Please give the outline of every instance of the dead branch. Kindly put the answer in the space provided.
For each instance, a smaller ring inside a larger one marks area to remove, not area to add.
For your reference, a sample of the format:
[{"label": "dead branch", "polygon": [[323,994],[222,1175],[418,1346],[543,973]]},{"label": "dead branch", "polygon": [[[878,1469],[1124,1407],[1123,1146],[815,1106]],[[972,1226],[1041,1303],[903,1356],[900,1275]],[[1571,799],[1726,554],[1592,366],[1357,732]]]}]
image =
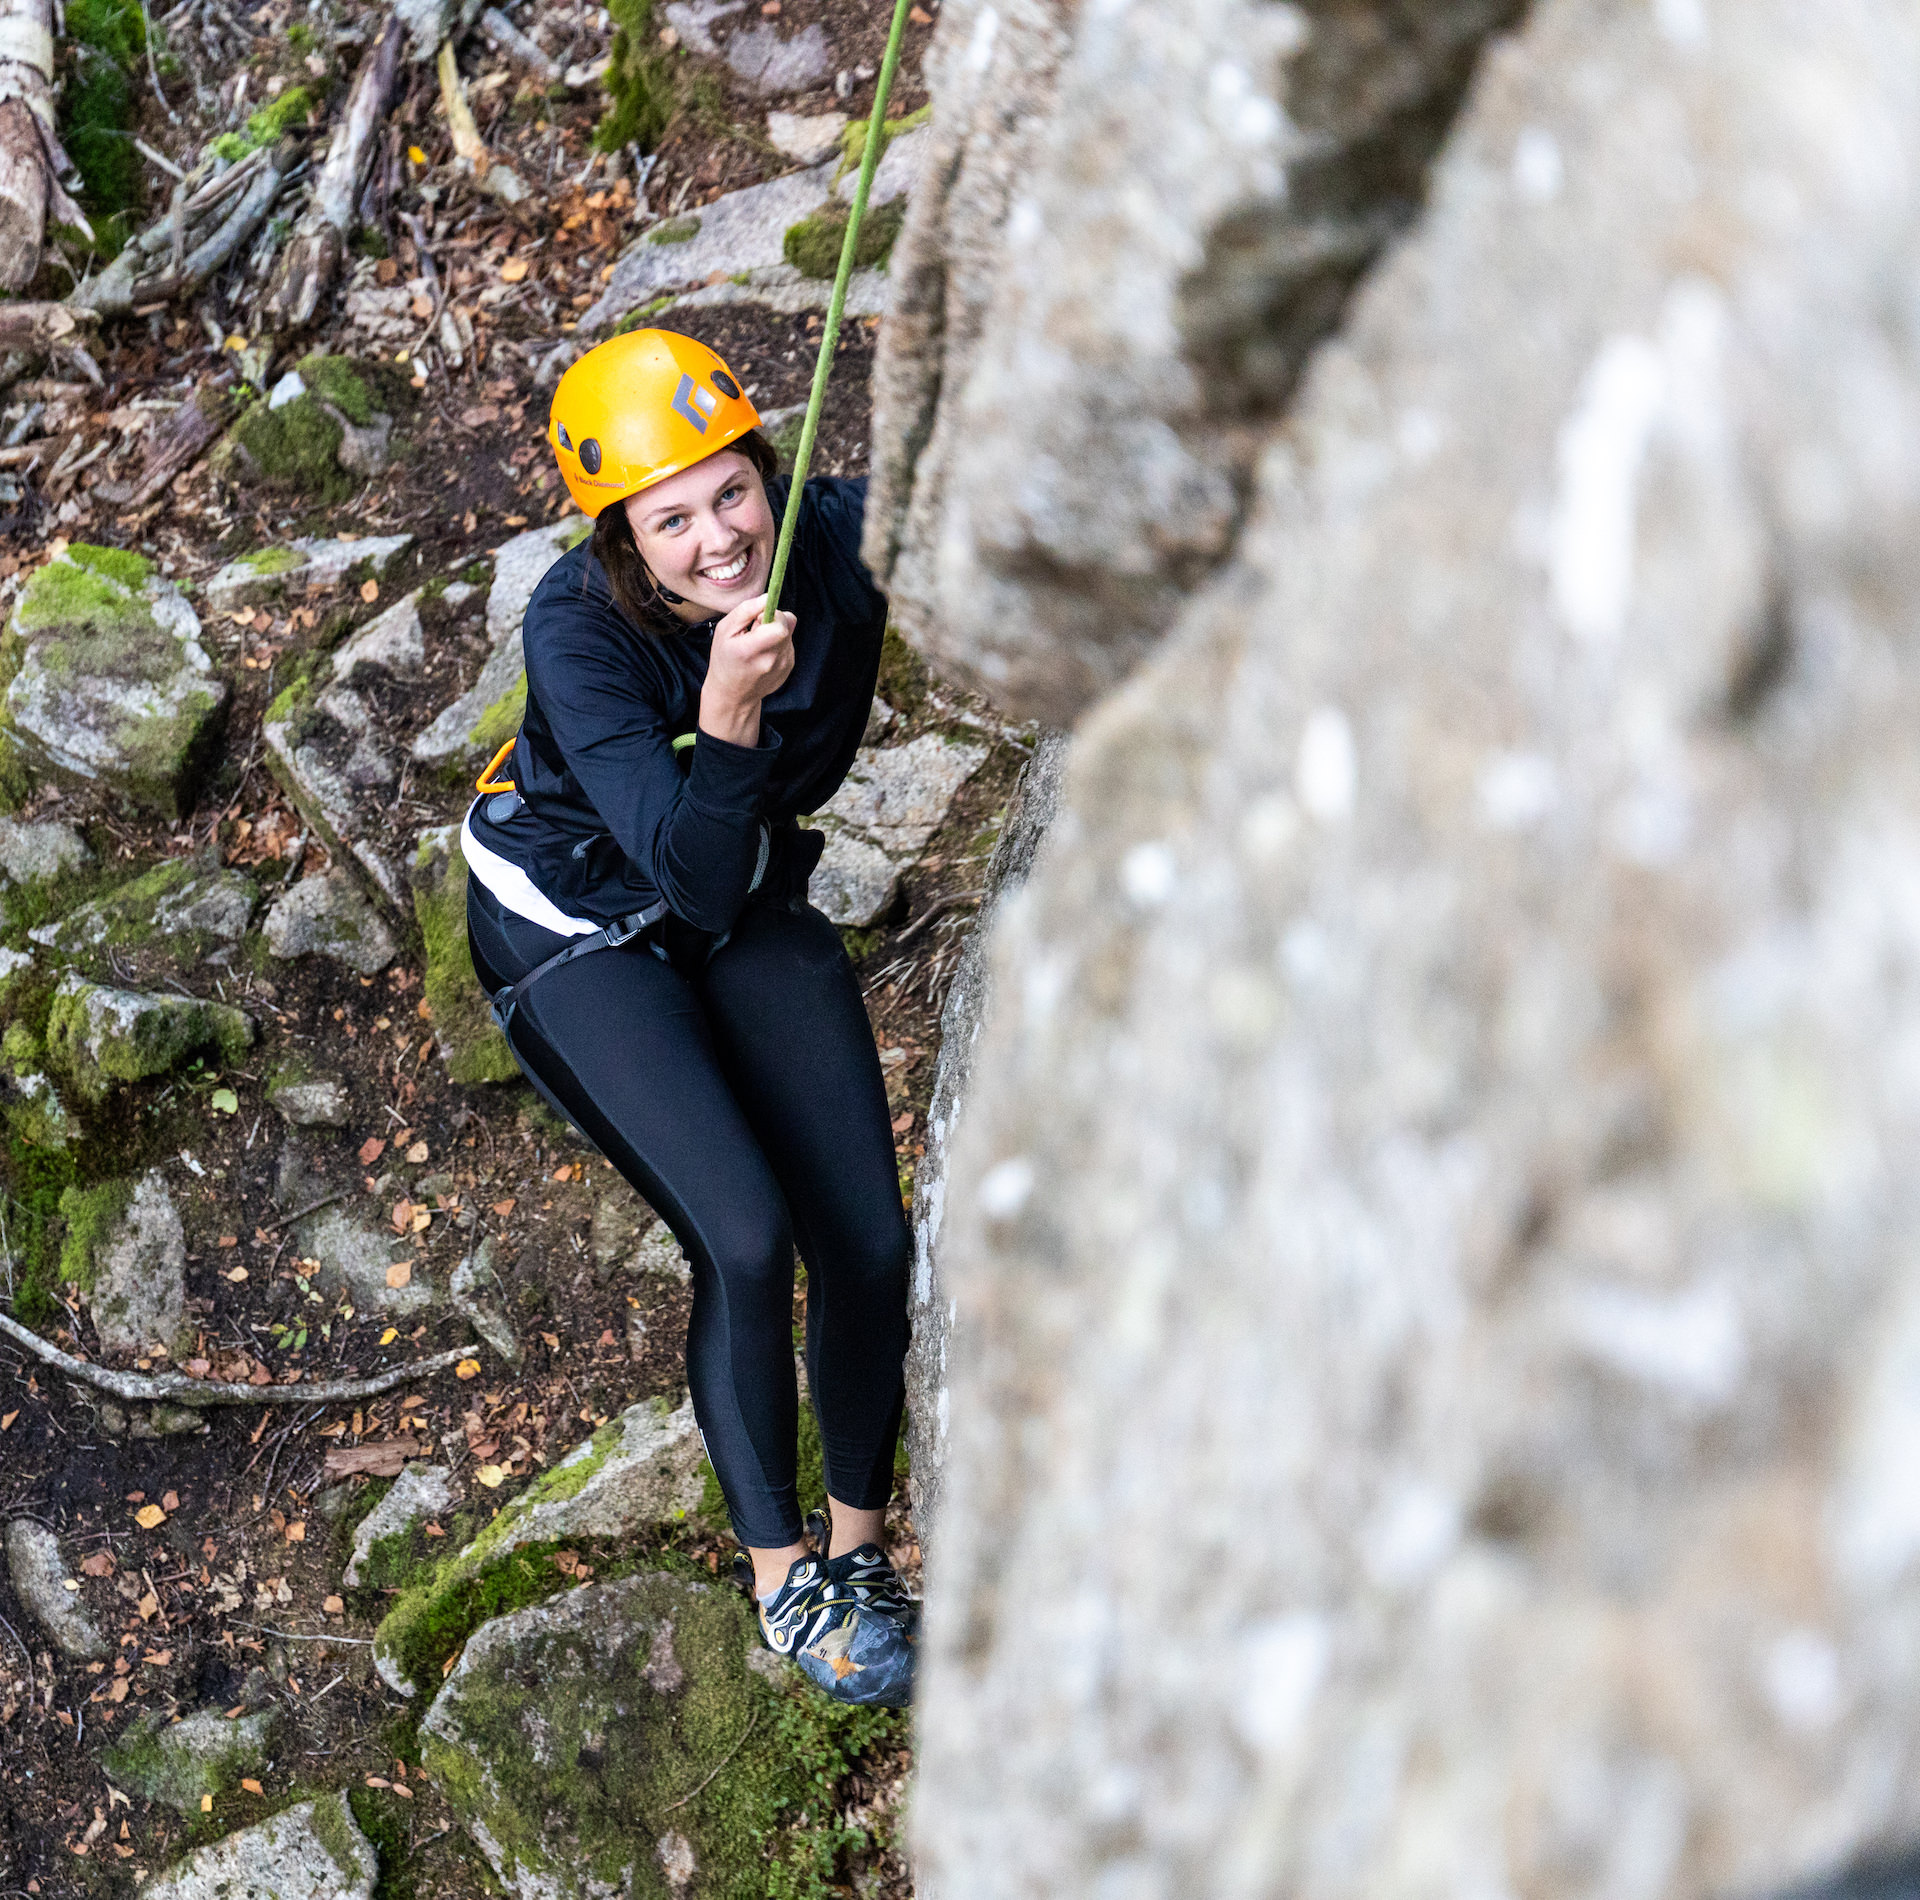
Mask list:
[{"label": "dead branch", "polygon": [[0,350],[41,354],[62,340],[72,337],[79,323],[93,321],[97,313],[58,302],[0,303]]},{"label": "dead branch", "polygon": [[0,288],[17,291],[31,281],[39,267],[47,218],[72,224],[92,236],[91,226],[61,183],[74,169],[55,132],[53,0],[0,0]]},{"label": "dead branch", "polygon": [[125,484],[96,483],[93,493],[113,506],[138,508],[157,497],[178,474],[192,465],[223,432],[239,404],[231,386],[231,371],[197,388],[193,397],[179,406],[163,429],[157,431],[134,478]]},{"label": "dead branch", "polygon": [[545,87],[561,83],[562,67],[496,7],[489,6],[480,14],[478,23],[481,30],[494,45]]},{"label": "dead branch", "polygon": [[277,264],[262,305],[267,324],[275,330],[297,329],[310,322],[324,293],[340,271],[361,188],[377,143],[375,136],[391,104],[399,74],[405,30],[397,16],[390,14],[381,33],[361,60],[343,116],[335,128],[307,208]]},{"label": "dead branch", "polygon": [[332,1381],[313,1384],[253,1386],[197,1379],[181,1374],[137,1375],[97,1366],[51,1344],[9,1315],[0,1312],[0,1331],[31,1351],[64,1376],[77,1379],[128,1403],[175,1403],[194,1408],[216,1405],[280,1404],[333,1404],[376,1397],[398,1386],[442,1372],[472,1354],[472,1347],[457,1347],[365,1379]]},{"label": "dead branch", "polygon": [[146,306],[165,303],[198,289],[249,241],[266,216],[302,154],[299,140],[286,137],[210,177],[197,169],[175,186],[167,214],[131,240],[100,275],[77,287],[67,301],[75,310],[85,308],[104,318],[124,315]]}]

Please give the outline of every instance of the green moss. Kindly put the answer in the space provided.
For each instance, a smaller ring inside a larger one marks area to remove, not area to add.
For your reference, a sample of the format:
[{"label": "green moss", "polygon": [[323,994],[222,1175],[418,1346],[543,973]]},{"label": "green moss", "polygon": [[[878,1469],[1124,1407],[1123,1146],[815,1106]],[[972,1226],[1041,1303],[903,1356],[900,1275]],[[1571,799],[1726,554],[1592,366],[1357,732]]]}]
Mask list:
[{"label": "green moss", "polygon": [[74,542],[67,548],[67,560],[87,571],[104,575],[131,590],[141,587],[154,575],[152,563],[139,554],[128,550]]},{"label": "green moss", "polygon": [[[831,280],[836,274],[849,220],[849,208],[834,201],[787,229],[783,239],[783,253],[787,262],[809,278]],[[904,220],[904,207],[898,202],[868,207],[862,219],[855,252],[856,266],[875,269],[885,263]]]},{"label": "green moss", "polygon": [[776,431],[768,432],[767,439],[776,452],[782,470],[791,474],[806,419],[803,411],[790,416]]},{"label": "green moss", "polygon": [[4,1160],[8,1237],[16,1272],[14,1315],[29,1327],[42,1328],[54,1322],[61,1310],[54,1289],[58,1286],[61,1232],[60,1201],[76,1180],[76,1162],[67,1150],[31,1145],[14,1132],[7,1143]]},{"label": "green moss", "polygon": [[349,1811],[338,1794],[330,1794],[315,1800],[311,1814],[310,1828],[346,1879],[355,1881],[359,1873],[360,1861],[349,1820]]},{"label": "green moss", "polygon": [[409,1804],[387,1791],[360,1786],[347,1789],[346,1797],[355,1822],[374,1849],[380,1869],[372,1900],[406,1900],[413,1890],[411,1883],[401,1880],[401,1870],[411,1853]]},{"label": "green moss", "polygon": [[595,130],[594,142],[599,151],[612,152],[636,144],[644,154],[655,150],[680,108],[679,62],[673,53],[660,47],[653,19],[653,0],[609,0],[609,11],[614,27],[605,82],[610,104]]},{"label": "green moss", "polygon": [[126,1212],[132,1196],[131,1182],[111,1181],[92,1188],[68,1187],[60,1196],[59,1213],[66,1226],[60,1254],[59,1275],[61,1282],[90,1292],[95,1284],[96,1256]]},{"label": "green moss", "polygon": [[310,91],[305,86],[292,86],[250,116],[242,131],[224,134],[213,141],[210,148],[216,156],[230,163],[236,162],[261,146],[271,143],[309,118],[315,102]]},{"label": "green moss", "polygon": [[90,211],[111,216],[139,203],[143,184],[141,160],[132,143],[140,74],[146,44],[144,17],[136,0],[72,0],[65,15],[67,70],[61,92],[59,122],[61,136],[81,175],[83,200]]},{"label": "green moss", "polygon": [[44,1047],[40,1037],[29,1022],[11,1021],[0,1036],[0,1055],[15,1073],[37,1069],[43,1057]]},{"label": "green moss", "polygon": [[485,561],[477,561],[470,564],[461,576],[468,584],[478,587],[487,587],[491,578],[491,565]]},{"label": "green moss", "polygon": [[840,926],[841,938],[850,960],[857,964],[875,952],[885,941],[885,931],[881,929],[867,929],[850,926]]},{"label": "green moss", "polygon": [[[32,635],[54,629],[91,633],[104,643],[116,643],[129,650],[153,647],[157,625],[144,595],[103,567],[68,559],[55,559],[38,568],[23,591],[14,616],[14,626],[21,634]],[[167,651],[161,655],[169,672],[177,666],[177,656]]]},{"label": "green moss", "polygon": [[646,234],[646,242],[655,245],[674,245],[689,242],[698,235],[702,223],[697,216],[687,215],[661,224]]},{"label": "green moss", "polygon": [[235,564],[245,566],[262,576],[268,576],[304,566],[308,557],[291,547],[271,545],[238,557]]},{"label": "green moss", "polygon": [[69,983],[55,993],[48,1017],[46,1040],[49,1063],[71,1078],[83,1097],[97,1102],[117,1083],[133,1082],[175,1070],[192,1055],[212,1048],[227,1062],[235,1061],[251,1045],[253,1029],[244,1014],[231,1006],[184,997],[146,996],[139,1007],[128,1012],[90,983]]},{"label": "green moss", "polygon": [[460,1083],[495,1083],[512,1079],[519,1073],[505,1038],[494,1022],[473,966],[466,929],[466,865],[454,852],[438,875],[417,876],[412,897],[426,957],[424,988],[437,1037],[452,1050],[448,1065],[449,1078]]},{"label": "green moss", "polygon": [[[843,128],[840,138],[842,157],[836,172],[836,179],[859,167],[864,155],[871,122],[866,118],[856,118]],[[930,121],[931,110],[930,103],[896,119],[887,119],[882,122],[880,150],[882,158],[893,139]]]},{"label": "green moss", "polygon": [[595,525],[593,519],[583,516],[578,523],[569,529],[563,540],[563,548],[569,551],[591,537]]},{"label": "green moss", "polygon": [[310,680],[302,675],[294,679],[278,693],[267,709],[264,719],[267,724],[291,725],[308,695]]},{"label": "green moss", "polygon": [[524,717],[527,695],[527,679],[523,670],[512,687],[482,713],[471,732],[472,742],[483,752],[490,753],[517,733]]},{"label": "green moss", "polygon": [[372,385],[352,358],[316,353],[303,358],[298,365],[300,375],[310,391],[321,400],[335,407],[358,427],[369,426],[382,411]]},{"label": "green moss", "polygon": [[234,424],[233,441],[245,455],[258,477],[274,486],[294,489],[327,503],[342,502],[358,489],[358,479],[340,466],[336,456],[345,435],[340,425],[309,392],[275,410],[262,398],[251,405]]},{"label": "green moss", "polygon": [[881,659],[875,689],[878,695],[909,721],[916,719],[923,710],[931,685],[931,677],[924,662],[890,623],[884,635]]},{"label": "green moss", "polygon": [[[622,1588],[632,1655],[592,1669],[582,1640],[562,1631],[525,1637],[511,1669],[463,1679],[458,1719],[473,1752],[423,1734],[424,1763],[462,1820],[480,1820],[509,1863],[535,1876],[563,1851],[586,1883],[637,1896],[665,1896],[653,1850],[665,1813],[692,1844],[704,1894],[735,1900],[826,1895],[846,1851],[868,1838],[836,1817],[837,1787],[866,1752],[896,1743],[905,1730],[900,1715],[834,1704],[795,1676],[776,1686],[746,1665],[757,1640],[749,1608],[739,1595],[667,1559]],[[674,1694],[607,1693],[606,1675],[625,1684],[643,1676],[653,1630],[666,1623],[685,1682]],[[536,1709],[539,1755],[530,1753]]]}]

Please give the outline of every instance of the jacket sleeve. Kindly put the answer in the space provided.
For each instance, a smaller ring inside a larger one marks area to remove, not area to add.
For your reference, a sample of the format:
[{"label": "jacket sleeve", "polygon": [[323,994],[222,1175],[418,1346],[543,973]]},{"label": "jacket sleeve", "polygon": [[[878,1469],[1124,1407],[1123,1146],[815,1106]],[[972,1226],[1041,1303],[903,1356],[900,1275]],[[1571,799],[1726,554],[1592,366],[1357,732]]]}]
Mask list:
[{"label": "jacket sleeve", "polygon": [[701,733],[689,772],[684,777],[674,754],[666,715],[650,691],[649,669],[636,662],[635,635],[610,604],[576,596],[543,603],[539,620],[529,609],[526,646],[528,668],[567,767],[580,784],[620,849],[654,885],[674,913],[697,928],[717,934],[731,928],[746,899],[759,853],[761,811],[780,739],[764,724],[758,746],[747,748]]}]

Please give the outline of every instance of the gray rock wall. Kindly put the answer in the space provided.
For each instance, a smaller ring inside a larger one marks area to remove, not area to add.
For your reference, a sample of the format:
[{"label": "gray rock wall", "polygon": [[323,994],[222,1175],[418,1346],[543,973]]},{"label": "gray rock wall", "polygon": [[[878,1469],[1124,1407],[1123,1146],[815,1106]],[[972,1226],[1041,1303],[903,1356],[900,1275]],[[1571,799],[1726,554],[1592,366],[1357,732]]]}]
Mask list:
[{"label": "gray rock wall", "polygon": [[[943,1263],[956,1303],[945,1494],[931,1566],[916,1811],[924,1890],[946,1896],[1561,1896],[1621,1900],[1774,1892],[1920,1833],[1920,1205],[1910,1161],[1920,1126],[1920,94],[1920,13],[1902,0],[1540,0],[1523,33],[1491,52],[1434,174],[1421,224],[1371,276],[1260,451],[1238,548],[1144,669],[1081,722],[1053,836],[993,943],[994,994],[944,1192]],[[1038,588],[1018,597],[1074,680],[1112,677],[1106,633]],[[986,679],[998,649],[979,621],[949,616],[941,637]],[[1006,453],[1009,426],[971,408],[980,457]]]},{"label": "gray rock wall", "polygon": [[1015,785],[985,876],[985,898],[942,1005],[939,1053],[928,1115],[925,1152],[916,1168],[913,1210],[914,1262],[910,1296],[912,1336],[907,1364],[909,1449],[915,1529],[924,1548],[937,1535],[950,1408],[947,1366],[952,1300],[944,1279],[941,1236],[948,1167],[959,1116],[970,1093],[977,1045],[992,999],[987,957],[995,926],[1026,880],[1057,810],[1068,737],[1060,732],[1043,733]]},{"label": "gray rock wall", "polygon": [[876,450],[865,554],[890,583],[896,617],[920,651],[1017,712],[1063,726],[1124,676],[1165,630],[1182,594],[1231,551],[1258,448],[1312,344],[1333,327],[1359,274],[1417,211],[1424,175],[1489,34],[1519,17],[1524,0],[1314,0],[1294,6],[1263,0],[1128,0],[1082,9],[958,0],[944,9],[928,75],[937,103],[931,155],[894,260],[894,310],[875,363]]}]

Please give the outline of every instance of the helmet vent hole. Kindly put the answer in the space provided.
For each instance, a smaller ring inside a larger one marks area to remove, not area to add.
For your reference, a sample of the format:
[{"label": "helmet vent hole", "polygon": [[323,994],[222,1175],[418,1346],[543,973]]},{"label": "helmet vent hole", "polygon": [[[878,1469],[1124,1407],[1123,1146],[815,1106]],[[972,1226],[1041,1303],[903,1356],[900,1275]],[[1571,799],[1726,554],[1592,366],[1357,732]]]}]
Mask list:
[{"label": "helmet vent hole", "polygon": [[579,454],[582,467],[590,476],[599,473],[602,462],[602,449],[596,438],[586,438],[579,446]]},{"label": "helmet vent hole", "polygon": [[730,399],[738,399],[741,394],[740,387],[726,371],[715,371],[711,378],[712,383],[722,394]]},{"label": "helmet vent hole", "polygon": [[562,423],[557,425],[557,435],[559,446],[563,449],[572,450],[574,446],[565,425]]}]

